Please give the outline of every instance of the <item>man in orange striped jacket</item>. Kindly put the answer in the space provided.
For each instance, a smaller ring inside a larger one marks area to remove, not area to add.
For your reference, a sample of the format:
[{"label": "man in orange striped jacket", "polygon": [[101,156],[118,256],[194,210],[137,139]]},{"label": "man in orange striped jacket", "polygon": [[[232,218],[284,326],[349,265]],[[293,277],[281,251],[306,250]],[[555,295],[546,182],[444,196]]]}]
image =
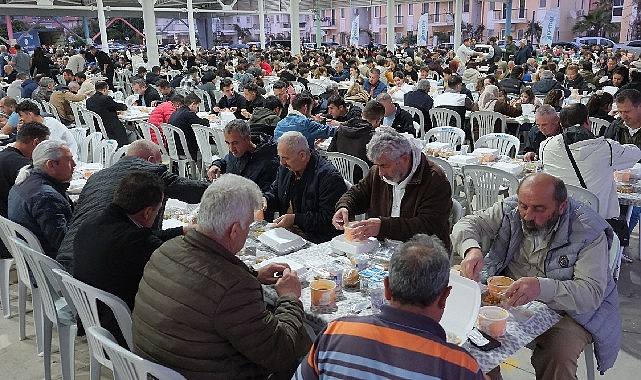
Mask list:
[{"label": "man in orange striped jacket", "polygon": [[444,312],[446,300],[450,292],[449,279],[449,261],[447,253],[440,240],[434,236],[419,234],[397,248],[390,262],[389,276],[384,279],[385,295],[390,304],[382,306],[380,314],[360,317],[345,317],[332,322],[316,340],[308,356],[299,367],[293,379],[352,378],[383,379],[399,378],[408,379],[424,378],[445,379],[483,379],[484,377],[476,360],[462,348],[446,341],[446,333],[438,323]]}]

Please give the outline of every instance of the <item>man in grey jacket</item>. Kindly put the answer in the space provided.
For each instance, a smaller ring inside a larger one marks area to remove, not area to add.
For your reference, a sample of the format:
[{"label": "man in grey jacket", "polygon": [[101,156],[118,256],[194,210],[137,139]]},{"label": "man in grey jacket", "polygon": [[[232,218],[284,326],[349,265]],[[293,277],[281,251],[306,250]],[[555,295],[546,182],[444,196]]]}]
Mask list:
[{"label": "man in grey jacket", "polygon": [[[594,342],[599,372],[613,367],[620,347],[621,331],[617,289],[609,265],[608,251],[614,234],[607,222],[588,206],[568,198],[564,181],[544,173],[527,176],[519,187],[518,196],[507,198],[481,213],[465,217],[454,226],[452,237],[454,247],[464,258],[461,264],[462,275],[479,281],[500,273],[516,280],[505,292],[508,306],[518,306],[537,300],[562,313],[564,318],[534,340],[535,346],[531,360],[537,379],[576,379],[577,359],[585,346]],[[484,237],[494,237],[491,245],[482,248],[480,243]]]}]

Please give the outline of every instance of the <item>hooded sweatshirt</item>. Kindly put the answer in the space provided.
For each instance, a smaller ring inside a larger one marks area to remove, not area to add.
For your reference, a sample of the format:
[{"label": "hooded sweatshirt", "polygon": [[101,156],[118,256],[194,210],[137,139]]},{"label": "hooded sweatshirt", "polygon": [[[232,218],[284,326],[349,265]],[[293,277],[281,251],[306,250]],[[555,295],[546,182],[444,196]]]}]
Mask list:
[{"label": "hooded sweatshirt", "polygon": [[370,140],[374,133],[375,129],[369,122],[359,117],[348,120],[337,129],[328,148],[328,151],[335,151],[347,154],[361,159],[365,161],[371,166],[371,163],[367,157],[366,152],[366,145]]}]

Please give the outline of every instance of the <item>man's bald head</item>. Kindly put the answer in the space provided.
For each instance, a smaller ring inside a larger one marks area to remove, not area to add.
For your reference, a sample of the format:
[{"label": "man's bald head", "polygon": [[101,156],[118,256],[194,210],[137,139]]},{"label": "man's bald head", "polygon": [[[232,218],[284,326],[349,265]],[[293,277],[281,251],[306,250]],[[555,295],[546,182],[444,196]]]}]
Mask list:
[{"label": "man's bald head", "polygon": [[155,163],[162,163],[162,153],[160,147],[156,144],[150,141],[142,139],[143,140],[137,140],[130,144],[127,152],[127,156],[137,157],[150,162]]},{"label": "man's bald head", "polygon": [[559,204],[567,199],[567,190],[564,183],[561,179],[546,173],[538,173],[527,176],[519,186],[518,193],[520,197],[522,191],[535,192],[547,197],[554,199]]}]

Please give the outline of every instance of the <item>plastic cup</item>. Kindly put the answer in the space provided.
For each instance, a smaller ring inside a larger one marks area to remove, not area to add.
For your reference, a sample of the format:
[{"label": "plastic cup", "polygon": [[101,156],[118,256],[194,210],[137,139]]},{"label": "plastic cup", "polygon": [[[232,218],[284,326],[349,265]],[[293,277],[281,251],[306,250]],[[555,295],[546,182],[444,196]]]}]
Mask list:
[{"label": "plastic cup", "polygon": [[467,155],[469,150],[469,145],[461,145],[460,154],[463,155]]},{"label": "plastic cup", "polygon": [[484,306],[480,308],[478,316],[478,326],[480,330],[495,338],[501,337],[505,334],[507,325],[507,319],[509,315],[508,311],[500,307],[494,306]]},{"label": "plastic cup", "polygon": [[255,210],[254,215],[254,221],[263,221],[264,219],[264,213],[262,209],[257,209],[259,210]]},{"label": "plastic cup", "polygon": [[335,281],[324,279],[313,280],[310,284],[311,294],[311,303],[312,309],[332,308],[336,308],[335,297],[336,289],[337,285]]},{"label": "plastic cup", "polygon": [[357,230],[353,227],[351,227],[347,224],[345,224],[344,229],[345,240],[350,241],[354,241],[355,239],[355,230]]},{"label": "plastic cup", "polygon": [[380,311],[381,306],[385,304],[385,294],[383,282],[379,281],[369,283],[367,291],[372,305],[372,310],[376,312]]},{"label": "plastic cup", "polygon": [[506,291],[510,285],[515,281],[509,277],[503,276],[493,276],[488,278],[487,282],[488,286],[487,289],[490,294],[495,297],[501,297],[502,293]]}]

